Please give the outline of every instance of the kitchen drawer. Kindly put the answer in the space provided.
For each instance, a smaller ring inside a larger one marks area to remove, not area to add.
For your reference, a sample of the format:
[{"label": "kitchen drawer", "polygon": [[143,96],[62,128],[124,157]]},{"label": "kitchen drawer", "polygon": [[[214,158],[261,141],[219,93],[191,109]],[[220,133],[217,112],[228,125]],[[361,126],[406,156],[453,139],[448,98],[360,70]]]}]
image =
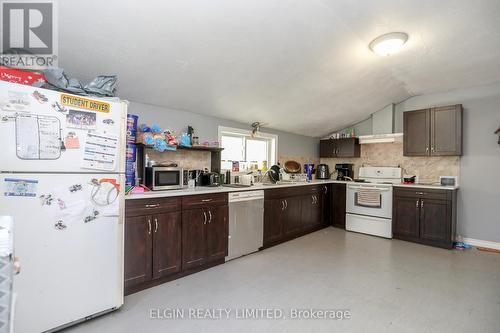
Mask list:
[{"label": "kitchen drawer", "polygon": [[308,187],[310,186],[298,186],[296,187],[288,187],[273,189],[266,189],[264,193],[265,193],[265,199],[277,199],[289,197],[294,196],[298,196],[303,194],[307,194],[307,192],[304,192],[304,188]]},{"label": "kitchen drawer", "polygon": [[188,209],[203,207],[210,206],[218,206],[227,205],[227,197],[228,197],[226,193],[221,193],[219,194],[196,195],[188,196],[184,196],[182,199],[182,206],[183,210]]},{"label": "kitchen drawer", "polygon": [[302,194],[327,194],[330,190],[330,184],[324,184],[322,185],[315,185],[303,186]]},{"label": "kitchen drawer", "polygon": [[452,200],[452,191],[448,190],[431,189],[423,188],[413,187],[411,188],[394,188],[394,196],[399,197],[422,198],[428,199],[447,200]]},{"label": "kitchen drawer", "polygon": [[181,198],[153,198],[149,199],[145,199],[125,200],[125,213],[126,217],[147,215],[151,214],[166,213],[174,211],[177,211],[181,209]]}]

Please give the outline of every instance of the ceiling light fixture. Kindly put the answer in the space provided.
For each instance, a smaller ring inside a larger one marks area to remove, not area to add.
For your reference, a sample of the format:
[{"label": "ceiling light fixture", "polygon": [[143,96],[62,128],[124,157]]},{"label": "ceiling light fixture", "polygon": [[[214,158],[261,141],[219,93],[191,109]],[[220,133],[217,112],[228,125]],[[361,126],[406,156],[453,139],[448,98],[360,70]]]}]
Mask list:
[{"label": "ceiling light fixture", "polygon": [[376,38],[369,44],[369,48],[378,55],[385,56],[391,55],[396,53],[401,50],[408,39],[408,34],[401,32],[392,32],[380,36]]}]

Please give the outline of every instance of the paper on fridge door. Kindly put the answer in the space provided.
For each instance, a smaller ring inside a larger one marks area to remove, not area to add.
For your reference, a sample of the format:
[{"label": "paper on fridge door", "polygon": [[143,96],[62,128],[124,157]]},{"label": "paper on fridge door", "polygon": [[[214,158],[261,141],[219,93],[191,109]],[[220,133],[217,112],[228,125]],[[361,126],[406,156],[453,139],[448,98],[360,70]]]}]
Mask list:
[{"label": "paper on fridge door", "polygon": [[88,132],[86,139],[82,164],[82,168],[109,171],[114,171],[116,166],[118,155],[118,138],[115,134],[96,132]]},{"label": "paper on fridge door", "polygon": [[96,210],[104,216],[119,216],[119,202],[120,204],[119,195],[120,187],[117,183],[115,179],[107,179],[103,178],[105,179],[96,180],[93,185],[91,192],[91,200],[94,205]]},{"label": "paper on fridge door", "polygon": [[52,160],[59,159],[61,152],[61,126],[60,121],[57,117],[49,116],[43,116],[24,114],[16,115],[16,153],[18,158],[30,160]]}]

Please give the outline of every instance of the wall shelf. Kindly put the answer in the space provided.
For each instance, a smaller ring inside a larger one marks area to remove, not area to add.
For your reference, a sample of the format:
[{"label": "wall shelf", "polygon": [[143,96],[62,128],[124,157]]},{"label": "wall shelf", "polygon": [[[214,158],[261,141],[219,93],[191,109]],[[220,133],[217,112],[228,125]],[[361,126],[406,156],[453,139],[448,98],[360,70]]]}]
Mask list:
[{"label": "wall shelf", "polygon": [[[177,146],[177,149],[180,150],[186,150],[199,151],[216,152],[220,152],[225,149],[224,148],[218,147],[196,146],[190,147],[181,146]],[[141,146],[147,149],[153,149],[153,146],[149,146],[141,143],[136,145]],[[166,151],[169,152],[176,152],[174,151]]]},{"label": "wall shelf", "polygon": [[[221,167],[221,151],[225,149],[220,147],[215,147],[199,146],[191,147],[177,146],[177,150],[196,151],[202,151],[210,153],[211,157],[211,171],[219,173],[221,172],[220,165]],[[149,146],[141,143],[137,143],[137,168],[138,178],[140,178],[142,183],[144,181],[145,161],[145,151],[149,149],[153,149],[153,146]],[[174,153],[177,151],[170,151],[164,151]]]}]

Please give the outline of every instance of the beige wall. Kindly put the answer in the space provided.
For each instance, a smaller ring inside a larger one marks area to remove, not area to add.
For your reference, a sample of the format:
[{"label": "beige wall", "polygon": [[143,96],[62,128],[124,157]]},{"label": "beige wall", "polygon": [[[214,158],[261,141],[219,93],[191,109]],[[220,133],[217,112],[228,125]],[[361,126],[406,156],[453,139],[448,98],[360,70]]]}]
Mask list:
[{"label": "beige wall", "polygon": [[403,143],[387,143],[383,144],[375,144],[361,145],[361,158],[322,158],[321,163],[328,164],[332,172],[336,163],[350,163],[354,164],[355,179],[358,177],[359,167],[364,166],[390,166],[403,168],[403,174],[412,175],[418,175],[420,183],[430,183],[439,182],[439,175],[454,176],[459,176],[460,168],[460,158],[455,156],[447,157],[407,157],[403,156]]}]

